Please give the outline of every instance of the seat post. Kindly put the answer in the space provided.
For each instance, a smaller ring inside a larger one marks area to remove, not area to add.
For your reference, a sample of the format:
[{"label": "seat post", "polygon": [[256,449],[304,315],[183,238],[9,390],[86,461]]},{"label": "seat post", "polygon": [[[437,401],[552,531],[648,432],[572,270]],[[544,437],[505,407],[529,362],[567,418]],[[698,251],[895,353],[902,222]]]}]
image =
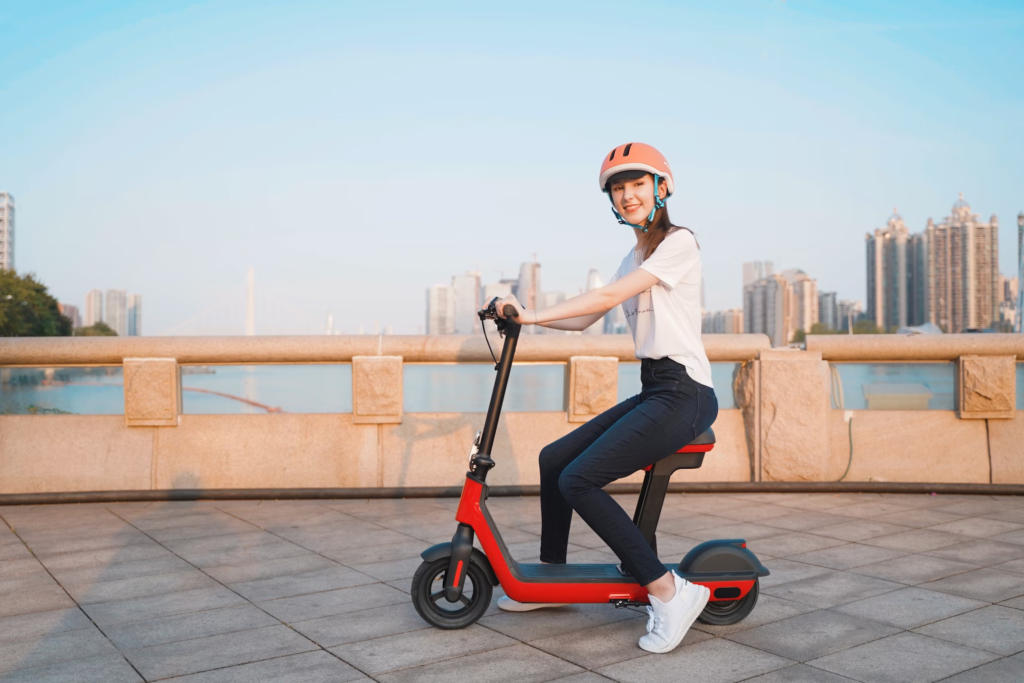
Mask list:
[{"label": "seat post", "polygon": [[633,519],[634,523],[654,552],[657,555],[656,532],[663,506],[671,474],[655,464],[650,470],[646,471]]}]

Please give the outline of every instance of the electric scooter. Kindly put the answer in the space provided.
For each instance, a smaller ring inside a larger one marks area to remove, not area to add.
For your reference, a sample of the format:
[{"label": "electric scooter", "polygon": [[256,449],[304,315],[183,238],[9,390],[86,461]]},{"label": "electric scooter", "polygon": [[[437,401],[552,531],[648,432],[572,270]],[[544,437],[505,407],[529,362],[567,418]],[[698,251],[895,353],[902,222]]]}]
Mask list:
[{"label": "electric scooter", "polygon": [[[519,563],[511,556],[487,507],[487,472],[496,465],[490,454],[521,328],[514,307],[507,305],[502,319],[495,309],[495,300],[478,314],[481,321],[492,320],[505,341],[496,365],[496,377],[482,431],[478,433],[470,454],[469,468],[456,514],[458,526],[451,542],[434,545],[421,554],[423,561],[413,577],[411,595],[416,610],[425,621],[441,629],[462,629],[476,622],[489,607],[494,586],[501,585],[508,596],[518,602],[571,603],[611,603],[617,607],[648,606],[648,592],[618,564],[565,564]],[[708,587],[712,596],[698,619],[707,624],[735,624],[750,614],[758,600],[759,578],[770,574],[742,539],[704,541],[689,551],[678,565],[665,565],[687,580]],[[716,441],[710,429],[688,445],[647,467],[633,520],[649,544],[657,553],[656,530],[671,476],[676,470],[699,468]],[[474,547],[474,537],[478,538],[484,551]]]}]

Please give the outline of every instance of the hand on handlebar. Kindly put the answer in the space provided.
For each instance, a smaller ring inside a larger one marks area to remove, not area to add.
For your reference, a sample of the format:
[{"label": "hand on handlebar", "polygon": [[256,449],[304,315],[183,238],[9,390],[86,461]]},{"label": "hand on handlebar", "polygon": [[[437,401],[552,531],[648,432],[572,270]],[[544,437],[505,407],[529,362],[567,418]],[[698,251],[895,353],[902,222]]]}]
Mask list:
[{"label": "hand on handlebar", "polygon": [[508,307],[512,307],[515,311],[514,316],[519,324],[527,324],[524,315],[526,310],[518,301],[515,296],[511,295],[495,302],[495,306],[497,314],[500,318],[505,318],[509,317]]}]

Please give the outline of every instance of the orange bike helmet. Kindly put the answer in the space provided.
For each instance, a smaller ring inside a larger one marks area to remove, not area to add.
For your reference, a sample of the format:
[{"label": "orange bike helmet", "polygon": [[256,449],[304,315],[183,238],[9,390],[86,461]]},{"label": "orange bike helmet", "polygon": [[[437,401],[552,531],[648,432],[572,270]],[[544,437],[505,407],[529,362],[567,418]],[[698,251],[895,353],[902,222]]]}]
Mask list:
[{"label": "orange bike helmet", "polygon": [[[656,189],[660,178],[664,178],[667,185],[667,193],[666,198],[674,193],[674,181],[670,167],[664,156],[652,146],[642,143],[628,143],[615,148],[604,159],[600,170],[599,183],[601,190],[608,193],[611,201],[610,184],[612,177],[625,172],[633,171],[638,178],[642,174],[653,174]],[[653,219],[656,210],[664,206],[664,201],[655,194],[655,205],[647,219],[647,224]],[[646,232],[646,226],[627,223],[616,210],[613,205],[612,209],[619,223],[638,228]]]}]

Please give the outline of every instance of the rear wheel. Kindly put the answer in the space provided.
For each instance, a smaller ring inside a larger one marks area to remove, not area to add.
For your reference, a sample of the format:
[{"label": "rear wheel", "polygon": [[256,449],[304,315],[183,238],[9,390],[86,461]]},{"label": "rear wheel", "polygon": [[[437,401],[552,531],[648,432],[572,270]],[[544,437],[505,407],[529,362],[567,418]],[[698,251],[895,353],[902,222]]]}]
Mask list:
[{"label": "rear wheel", "polygon": [[450,558],[446,557],[430,562],[424,561],[417,570],[413,578],[411,594],[415,608],[422,618],[435,627],[445,629],[460,629],[470,625],[478,620],[488,608],[492,597],[493,589],[484,571],[474,563],[468,561],[462,597],[454,603],[448,601],[443,592],[444,581],[449,566]]},{"label": "rear wheel", "polygon": [[702,613],[698,616],[698,620],[708,625],[728,625],[738,623],[748,616],[756,604],[759,592],[759,580],[755,578],[754,583],[748,594],[739,600],[717,601],[709,601]]}]

